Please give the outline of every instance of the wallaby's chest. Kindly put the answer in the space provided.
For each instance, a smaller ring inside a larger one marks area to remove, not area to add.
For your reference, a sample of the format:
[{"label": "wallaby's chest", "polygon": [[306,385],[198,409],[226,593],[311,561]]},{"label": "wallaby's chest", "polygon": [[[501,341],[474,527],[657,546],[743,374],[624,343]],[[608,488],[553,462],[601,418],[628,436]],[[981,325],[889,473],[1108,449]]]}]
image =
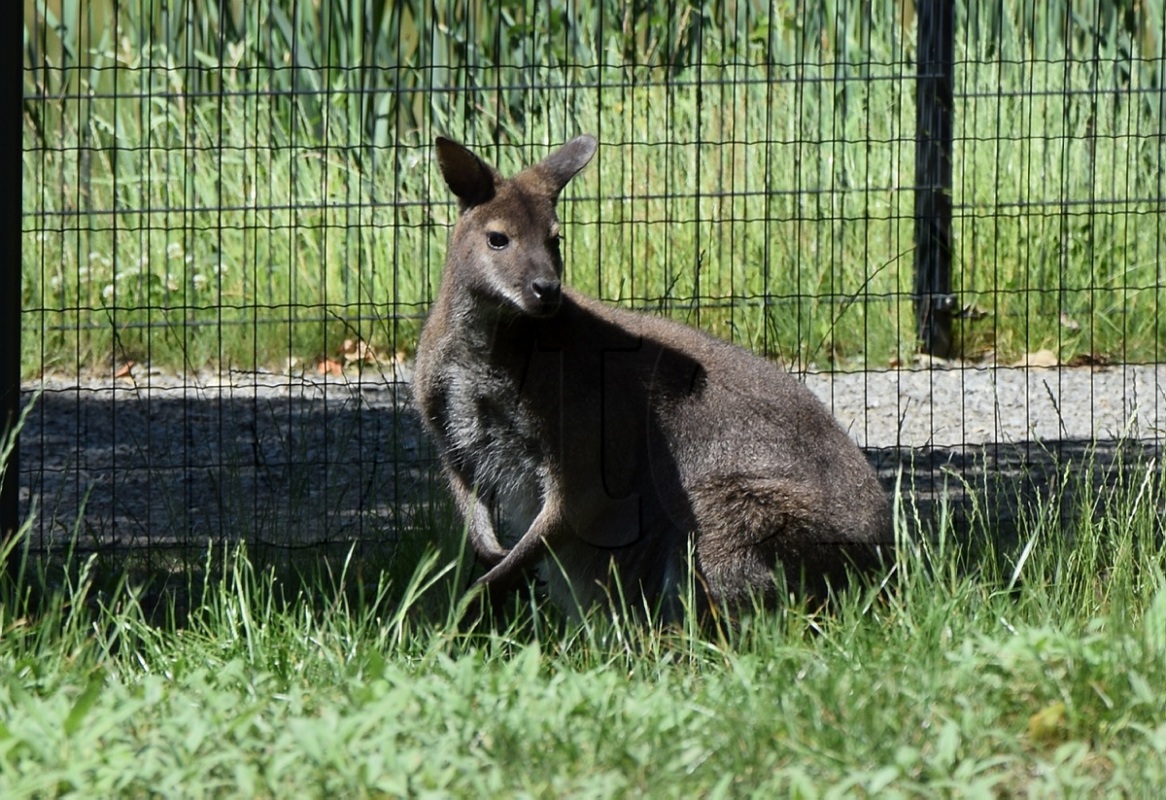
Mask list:
[{"label": "wallaby's chest", "polygon": [[532,493],[537,499],[545,467],[545,449],[540,422],[531,412],[522,396],[521,385],[513,376],[486,363],[471,361],[450,365],[446,381],[443,425],[451,459],[480,490],[499,493],[517,499]]}]

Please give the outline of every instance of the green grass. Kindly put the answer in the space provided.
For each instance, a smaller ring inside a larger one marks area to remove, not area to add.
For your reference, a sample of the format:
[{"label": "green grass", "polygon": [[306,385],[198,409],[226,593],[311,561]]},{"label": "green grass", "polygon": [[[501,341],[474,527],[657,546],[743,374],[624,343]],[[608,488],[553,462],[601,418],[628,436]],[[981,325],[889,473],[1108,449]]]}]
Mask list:
[{"label": "green grass", "polygon": [[142,600],[146,589],[132,580],[109,583],[91,559],[46,569],[9,542],[13,568],[0,585],[0,793],[4,796],[400,796],[405,794],[575,796],[1046,796],[1153,795],[1166,779],[1166,593],[1161,513],[1166,487],[1152,462],[1127,471],[1101,495],[1085,489],[1062,526],[1059,496],[1028,510],[1019,548],[1001,553],[989,529],[957,543],[943,527],[920,539],[901,532],[897,573],[885,590],[852,590],[827,613],[797,607],[754,616],[732,631],[660,630],[628,624],[618,609],[569,625],[545,609],[531,608],[501,632],[465,621],[458,562],[437,555],[393,566],[376,586],[355,593],[353,564],[318,579],[293,582],[251,562],[244,550],[207,554],[207,581],[189,580],[189,608],[158,615]]},{"label": "green grass", "polygon": [[[955,289],[962,299],[990,312],[992,321],[965,323],[967,349],[994,348],[1007,356],[1048,347],[1065,360],[1079,353],[1103,353],[1120,360],[1160,360],[1166,345],[1166,323],[1160,309],[1166,237],[1160,218],[1162,210],[1162,119],[1148,112],[1141,72],[1129,75],[1131,94],[1121,98],[1109,89],[1122,83],[1121,63],[1059,62],[965,64],[961,79],[968,96],[956,106],[956,139],[963,139],[955,184],[956,212]],[[1022,87],[1032,96],[1007,96]],[[1095,97],[1088,88],[1097,86],[1105,93]]]},{"label": "green grass", "polygon": [[[445,132],[477,145],[507,173],[581,131],[599,134],[601,152],[564,198],[569,282],[610,301],[665,313],[795,364],[882,367],[915,351],[911,290],[915,127],[913,45],[899,24],[882,24],[861,35],[832,12],[798,26],[718,27],[706,22],[707,41],[677,70],[663,41],[635,44],[582,34],[567,53],[523,49],[521,21],[505,29],[509,50],[418,51],[415,31],[401,33],[401,92],[356,92],[382,73],[360,72],[363,56],[332,27],[323,53],[290,50],[272,4],[249,24],[269,26],[272,36],[226,41],[221,57],[210,51],[214,29],[143,36],[133,14],[122,19],[120,40],[97,5],[86,28],[73,10],[58,52],[45,37],[46,69],[29,76],[44,96],[25,105],[24,360],[26,374],[97,369],[131,359],[165,369],[284,367],[335,355],[346,338],[362,337],[381,353],[410,353],[438,280],[453,207],[433,165],[431,136]],[[1153,104],[1151,68],[1132,69],[1117,33],[1098,51],[1074,39],[1053,62],[1058,43],[1009,29],[1017,43],[1003,49],[970,24],[958,45],[955,175],[955,283],[960,299],[990,313],[986,319],[960,321],[958,339],[971,357],[992,349],[1005,362],[1046,346],[1065,359],[1088,352],[1131,361],[1158,359],[1166,338],[1166,314],[1159,313],[1163,263],[1161,109]],[[657,59],[626,66],[625,56],[642,46]],[[305,16],[302,41],[325,35]],[[390,41],[378,36],[376,58],[388,58]],[[369,99],[383,96],[396,110],[370,108]]]},{"label": "green grass", "polygon": [[[112,356],[175,367],[281,365],[292,355],[306,361],[333,352],[353,332],[380,348],[410,351],[438,279],[452,205],[435,172],[427,136],[414,133],[372,159],[320,147],[282,126],[269,98],[235,98],[220,116],[195,114],[191,137],[217,145],[189,152],[174,143],[89,166],[104,176],[88,186],[101,208],[125,207],[117,216],[39,217],[48,226],[57,218],[82,229],[36,231],[25,271],[28,363],[52,368],[105,365]],[[596,131],[608,142],[564,202],[570,282],[612,301],[664,310],[760,349],[802,348],[805,361],[829,352],[855,356],[872,349],[885,359],[897,343],[905,273],[894,260],[908,250],[905,197],[890,190],[861,192],[856,200],[787,194],[767,195],[764,187],[787,180],[786,163],[803,162],[803,186],[830,181],[829,154],[815,144],[821,132],[768,107],[817,103],[794,85],[767,86],[760,69],[705,70],[704,108],[697,108],[698,86],[648,85],[600,94],[593,89],[569,91],[570,119],[546,122],[532,135],[515,131],[513,139],[557,143],[580,131]],[[79,153],[68,151],[41,159],[30,152],[30,204],[49,213],[82,206]],[[902,183],[896,171],[911,158],[906,144],[871,160],[856,146],[851,170],[874,188]],[[864,123],[870,135],[895,136],[911,106],[897,101]],[[183,125],[143,109],[122,118],[126,142],[148,138],[142,129]],[[510,146],[496,153],[506,172],[547,152],[544,146]],[[449,124],[472,140],[486,139],[486,121]],[[341,111],[323,141],[350,142]],[[628,77],[621,72],[581,76],[596,83]],[[847,136],[855,141],[862,133],[853,119]],[[754,81],[737,87],[720,79]]]}]

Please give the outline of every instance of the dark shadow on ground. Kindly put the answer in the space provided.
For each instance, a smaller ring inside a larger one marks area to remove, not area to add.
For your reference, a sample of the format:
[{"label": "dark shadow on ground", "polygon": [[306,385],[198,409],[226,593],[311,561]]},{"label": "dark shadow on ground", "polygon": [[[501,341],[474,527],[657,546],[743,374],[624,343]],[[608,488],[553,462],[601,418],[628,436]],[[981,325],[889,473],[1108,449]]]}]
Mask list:
[{"label": "dark shadow on ground", "polygon": [[1000,552],[1015,546],[1024,538],[1036,515],[1041,513],[1068,536],[1078,521],[1101,515],[1115,498],[1132,496],[1151,468],[1157,476],[1161,471],[1161,444],[1150,440],[1106,440],[1088,441],[1058,440],[990,444],[950,448],[889,448],[868,450],[867,454],[888,492],[900,487],[903,512],[913,535],[934,536],[945,517],[956,540],[965,540],[990,533]]},{"label": "dark shadow on ground", "polygon": [[23,509],[37,511],[31,538],[36,549],[60,548],[74,539],[81,550],[131,549],[144,551],[193,548],[204,550],[208,543],[247,541],[254,547],[319,548],[393,542],[428,524],[425,500],[433,493],[433,455],[421,436],[419,423],[395,384],[305,384],[298,389],[245,386],[211,391],[187,388],[141,391],[132,389],[48,391],[38,400],[21,435],[20,485]]}]

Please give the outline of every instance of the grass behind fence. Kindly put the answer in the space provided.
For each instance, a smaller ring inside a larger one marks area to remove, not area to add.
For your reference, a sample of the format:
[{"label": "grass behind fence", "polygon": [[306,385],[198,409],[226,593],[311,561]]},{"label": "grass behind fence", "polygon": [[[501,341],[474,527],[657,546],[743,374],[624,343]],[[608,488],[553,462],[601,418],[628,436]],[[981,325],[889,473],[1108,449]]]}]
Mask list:
[{"label": "grass behind fence", "polygon": [[991,314],[987,321],[963,321],[964,345],[972,354],[989,347],[1010,358],[1027,350],[1051,349],[1065,360],[1077,355],[1103,354],[1116,360],[1160,360],[1166,353],[1166,315],[1161,314],[1166,262],[1166,162],[1163,158],[1163,92],[1117,62],[1066,61],[964,63],[957,81],[956,142],[954,289],[963,301]]},{"label": "grass behind fence", "polygon": [[[248,368],[322,356],[355,332],[377,345],[410,350],[438,278],[453,205],[434,168],[429,137],[417,132],[384,151],[352,149],[341,94],[318,139],[285,127],[280,98],[232,93],[212,109],[122,103],[120,121],[97,116],[90,137],[123,146],[28,157],[35,200],[46,212],[26,269],[26,310],[44,309],[29,346],[47,369],[78,363],[93,367],[115,358],[200,368],[209,362]],[[635,85],[623,71],[581,71],[574,79],[621,89],[565,89],[568,113],[555,116],[524,137],[538,144],[483,148],[508,173],[579,131],[597,131],[604,143],[596,162],[574,183],[563,204],[569,282],[614,301],[666,311],[759,349],[803,348],[805,361],[876,351],[883,359],[895,346],[909,262],[909,194],[898,190],[911,163],[902,118],[914,112],[899,83],[872,84],[868,114],[843,120],[815,89],[756,68],[702,69],[703,83]],[[488,117],[451,124],[469,140],[487,140]],[[857,188],[848,196],[821,190],[837,180],[835,161]],[[844,144],[873,134],[890,142],[882,153]],[[792,105],[806,110],[801,116],[774,112]],[[547,80],[563,82],[573,76],[548,72]],[[160,145],[137,150],[137,141]]]},{"label": "grass behind fence", "polygon": [[[373,17],[321,16],[303,4],[250,4],[238,23],[208,14],[192,29],[180,14],[113,17],[100,2],[83,14],[67,1],[56,8],[64,31],[78,30],[69,71],[40,70],[26,119],[25,372],[97,369],[132,360],[167,369],[285,367],[335,355],[344,339],[364,338],[379,352],[410,352],[438,278],[452,206],[432,164],[431,138],[442,132],[481,146],[507,172],[581,131],[598,133],[602,150],[565,197],[568,281],[607,300],[664,312],[795,364],[885,367],[915,350],[911,287],[915,114],[909,14],[867,27],[844,4],[805,16],[805,28],[770,26],[750,3],[707,20],[681,4],[653,27],[636,19],[637,42],[597,33],[619,16],[599,3],[589,24],[563,27],[563,38],[530,38],[539,27],[519,14],[489,43],[479,9],[438,19],[372,4]],[[1060,42],[1068,62],[1049,62],[1058,22],[977,17],[967,22],[957,75],[955,274],[960,301],[974,307],[957,332],[969,356],[1011,360],[1045,347],[1067,360],[1082,353],[1136,361],[1159,358],[1166,329],[1159,312],[1164,248],[1161,103],[1152,65],[1131,70],[1128,43],[1115,26],[1103,49],[1075,36]],[[387,59],[395,51],[398,91],[386,92],[387,71],[369,71],[367,58]],[[1033,42],[1003,50],[981,32]],[[468,37],[422,35],[458,23]],[[357,24],[348,35],[336,20],[360,19],[380,33]],[[1139,30],[1153,30],[1155,5]]]}]

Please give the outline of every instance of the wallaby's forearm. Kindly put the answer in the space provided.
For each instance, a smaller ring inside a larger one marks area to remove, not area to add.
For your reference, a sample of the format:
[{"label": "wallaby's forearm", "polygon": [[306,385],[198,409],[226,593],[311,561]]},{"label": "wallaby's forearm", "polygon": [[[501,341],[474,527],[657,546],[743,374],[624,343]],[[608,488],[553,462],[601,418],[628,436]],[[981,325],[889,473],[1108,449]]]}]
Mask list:
[{"label": "wallaby's forearm", "polygon": [[469,541],[478,558],[488,569],[496,567],[507,557],[507,551],[500,543],[492,521],[489,509],[475,490],[468,486],[463,477],[453,469],[447,469],[447,475],[459,510],[467,527]]},{"label": "wallaby's forearm", "polygon": [[567,532],[567,526],[563,518],[560,505],[553,495],[547,499],[539,513],[521,538],[503,559],[486,574],[478,580],[477,584],[505,592],[513,588],[521,578],[525,570],[535,565],[546,553],[549,546],[552,550]]}]

